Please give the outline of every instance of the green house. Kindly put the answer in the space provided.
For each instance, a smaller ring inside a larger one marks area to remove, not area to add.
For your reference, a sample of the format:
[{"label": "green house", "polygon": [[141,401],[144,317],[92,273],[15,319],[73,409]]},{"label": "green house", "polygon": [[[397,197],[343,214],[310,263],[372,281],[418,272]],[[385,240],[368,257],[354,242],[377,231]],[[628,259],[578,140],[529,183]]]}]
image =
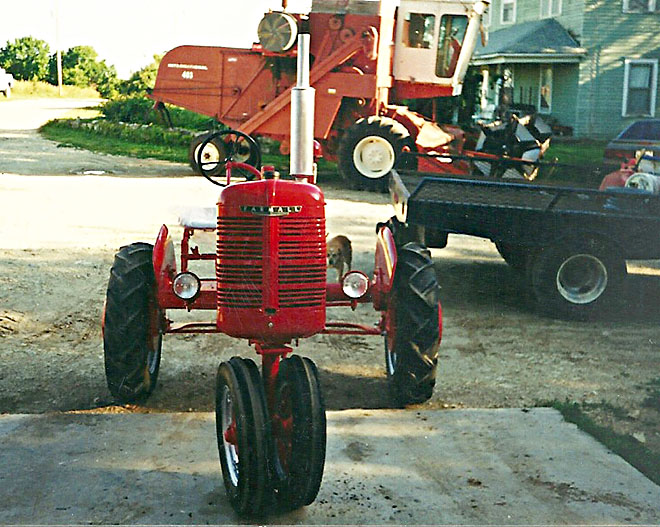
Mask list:
[{"label": "green house", "polygon": [[561,132],[579,137],[612,138],[628,124],[638,119],[658,116],[658,64],[660,57],[660,0],[493,0],[484,21],[490,33],[487,44],[476,49],[472,64],[482,75],[479,115],[487,117],[510,104],[532,106]]}]

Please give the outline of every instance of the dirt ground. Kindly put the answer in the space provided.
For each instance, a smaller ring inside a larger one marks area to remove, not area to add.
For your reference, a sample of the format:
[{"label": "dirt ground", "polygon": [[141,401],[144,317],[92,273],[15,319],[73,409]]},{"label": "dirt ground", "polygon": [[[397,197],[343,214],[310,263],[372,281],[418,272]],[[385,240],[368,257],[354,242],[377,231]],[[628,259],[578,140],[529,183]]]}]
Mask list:
[{"label": "dirt ground", "polygon": [[[167,165],[167,177],[154,177],[162,163],[130,160],[59,147],[40,138],[28,125],[54,114],[52,108],[35,107],[7,110],[12,103],[1,103],[0,112],[0,186],[0,413],[62,412],[105,407],[109,411],[212,411],[217,363],[236,354],[257,357],[245,343],[221,335],[165,336],[159,384],[153,396],[141,407],[115,408],[105,384],[100,320],[109,271],[115,251],[126,243],[154,240],[160,224],[167,223],[178,240],[182,231],[176,226],[176,214],[183,206],[211,206],[218,191],[182,165]],[[624,308],[605,321],[580,323],[551,319],[538,315],[518,275],[505,264],[489,241],[454,235],[446,249],[433,251],[444,316],[444,330],[435,395],[423,408],[458,408],[530,407],[550,400],[586,402],[588,412],[597,422],[632,435],[656,453],[660,453],[660,290],[655,262],[631,266]],[[320,335],[300,342],[297,352],[312,357],[319,367],[328,409],[388,407],[382,337]],[[353,241],[356,268],[372,271],[376,224],[392,215],[386,196],[325,187],[330,234],[346,233]],[[377,322],[378,316],[369,305],[352,312],[346,308],[329,313],[329,318]],[[87,171],[103,166],[108,175],[80,175],[81,158]]]}]

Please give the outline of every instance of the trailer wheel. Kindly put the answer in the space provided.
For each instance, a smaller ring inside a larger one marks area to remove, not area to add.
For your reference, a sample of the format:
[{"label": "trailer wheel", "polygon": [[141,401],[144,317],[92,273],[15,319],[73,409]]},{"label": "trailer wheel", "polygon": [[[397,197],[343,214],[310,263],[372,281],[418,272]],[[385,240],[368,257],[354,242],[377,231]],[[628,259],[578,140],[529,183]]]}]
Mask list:
[{"label": "trailer wheel", "polygon": [[219,454],[225,488],[232,507],[240,515],[261,515],[272,504],[272,489],[268,466],[268,455],[271,438],[269,421],[263,386],[260,380],[257,368],[252,360],[234,357],[227,362],[221,363],[218,368],[216,388],[216,431]]},{"label": "trailer wheel", "polygon": [[531,270],[531,283],[536,300],[540,308],[546,313],[572,319],[584,320],[600,314],[620,296],[626,274],[625,261],[614,247],[596,240],[587,240],[559,243],[542,249],[534,259]]},{"label": "trailer wheel", "polygon": [[524,273],[527,269],[531,253],[530,247],[523,245],[504,243],[506,242],[496,242],[495,245],[499,253],[508,265],[517,272]]},{"label": "trailer wheel", "polygon": [[318,494],[323,474],[326,448],[326,425],[325,408],[316,367],[310,359],[293,355],[281,362],[276,384],[272,420],[274,447],[273,451],[276,495],[277,505],[282,510],[293,510],[312,503]]},{"label": "trailer wheel", "polygon": [[393,396],[396,402],[401,405],[424,402],[432,396],[435,384],[441,323],[438,294],[439,288],[429,250],[414,241],[403,246],[399,251],[392,289],[385,318],[386,322],[385,351],[386,372]]},{"label": "trailer wheel", "polygon": [[[204,146],[201,155],[203,160],[209,168],[206,170],[210,176],[217,176],[224,174],[224,164],[221,162],[225,159],[224,146],[221,141],[217,141],[213,140]],[[198,161],[200,158],[200,150],[202,146],[213,134],[213,132],[207,132],[194,137],[190,143],[188,156],[190,165],[193,171],[197,174],[202,174]],[[217,165],[212,164],[217,163]]]},{"label": "trailer wheel", "polygon": [[387,192],[388,176],[393,167],[412,170],[416,167],[416,159],[412,156],[402,155],[405,147],[415,151],[415,145],[406,128],[400,123],[388,117],[371,116],[359,120],[347,130],[341,141],[338,153],[338,169],[343,178],[353,188]]},{"label": "trailer wheel", "polygon": [[116,254],[110,275],[103,318],[103,332],[105,369],[108,386],[112,395],[121,402],[129,402],[148,397],[156,385],[161,357],[163,312],[159,309],[155,295],[155,279],[152,262],[153,246],[145,243],[136,243],[123,248]]}]

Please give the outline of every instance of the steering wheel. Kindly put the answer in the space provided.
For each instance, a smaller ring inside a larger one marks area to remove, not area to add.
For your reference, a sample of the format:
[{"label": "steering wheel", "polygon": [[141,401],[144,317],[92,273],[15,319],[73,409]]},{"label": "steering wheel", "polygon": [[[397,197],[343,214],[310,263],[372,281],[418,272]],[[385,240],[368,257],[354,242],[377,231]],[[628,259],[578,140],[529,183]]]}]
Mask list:
[{"label": "steering wheel", "polygon": [[[226,172],[226,166],[228,162],[238,162],[248,164],[259,170],[261,166],[261,154],[259,146],[253,138],[242,132],[234,130],[226,130],[211,134],[200,146],[197,151],[197,164],[202,175],[213,184],[224,187],[226,183],[215,179],[219,173]],[[255,175],[249,171],[239,167],[235,167],[231,170],[237,172],[248,180],[254,179]],[[209,155],[214,154],[217,150],[217,155]]]}]

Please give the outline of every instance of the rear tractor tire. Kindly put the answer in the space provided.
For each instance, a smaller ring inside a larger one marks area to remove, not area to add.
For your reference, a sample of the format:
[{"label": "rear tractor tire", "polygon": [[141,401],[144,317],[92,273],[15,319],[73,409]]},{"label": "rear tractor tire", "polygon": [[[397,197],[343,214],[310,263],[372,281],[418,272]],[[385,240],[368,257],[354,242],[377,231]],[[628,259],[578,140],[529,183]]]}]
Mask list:
[{"label": "rear tractor tire", "polygon": [[388,175],[393,168],[398,168],[411,170],[416,168],[416,158],[403,154],[405,147],[415,152],[415,144],[406,128],[400,123],[389,117],[371,116],[359,120],[347,130],[341,141],[338,154],[338,168],[342,177],[352,188],[376,191],[386,192],[388,187]]},{"label": "rear tractor tire", "polygon": [[593,318],[613,307],[621,295],[626,275],[626,263],[616,248],[597,240],[583,240],[581,241],[564,241],[542,249],[534,259],[530,271],[532,288],[539,308],[550,315],[570,319],[585,320]]},{"label": "rear tractor tire", "polygon": [[145,243],[136,243],[122,248],[116,255],[111,271],[107,290],[105,310],[103,317],[103,332],[105,367],[107,381],[110,392],[117,400],[123,403],[144,399],[150,395],[156,385],[160,364],[162,340],[162,327],[164,316],[157,303],[155,292],[156,284],[152,261],[153,246]]},{"label": "rear tractor tire", "polygon": [[395,402],[401,405],[420,403],[431,398],[435,386],[439,344],[441,336],[441,314],[439,300],[439,288],[430,253],[424,246],[414,242],[409,242],[399,249],[393,284],[386,314],[385,359],[387,376]]}]

